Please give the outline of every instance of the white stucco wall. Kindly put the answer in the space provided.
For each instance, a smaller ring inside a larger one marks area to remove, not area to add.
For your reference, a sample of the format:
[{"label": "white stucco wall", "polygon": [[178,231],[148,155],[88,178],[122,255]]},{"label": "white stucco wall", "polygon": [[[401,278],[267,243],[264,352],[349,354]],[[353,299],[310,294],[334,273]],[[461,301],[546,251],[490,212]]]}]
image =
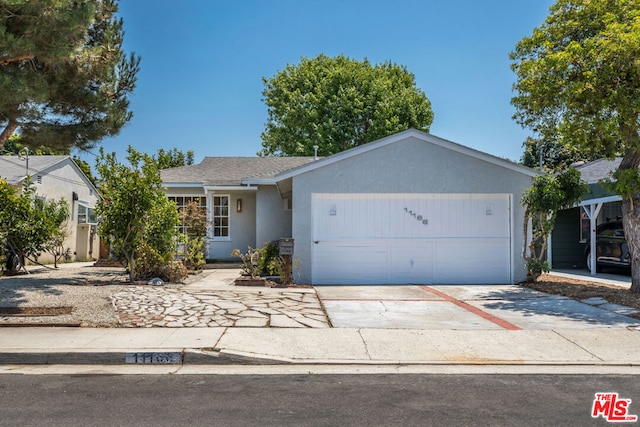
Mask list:
[{"label": "white stucco wall", "polygon": [[299,283],[311,283],[311,216],[311,194],[316,193],[497,193],[513,195],[513,223],[514,279],[517,283],[527,277],[521,253],[523,243],[522,228],[524,211],[520,203],[523,191],[531,185],[531,177],[521,173],[473,157],[431,144],[412,137],[293,177],[293,209],[292,228],[295,241],[295,259],[300,261],[294,276]]}]

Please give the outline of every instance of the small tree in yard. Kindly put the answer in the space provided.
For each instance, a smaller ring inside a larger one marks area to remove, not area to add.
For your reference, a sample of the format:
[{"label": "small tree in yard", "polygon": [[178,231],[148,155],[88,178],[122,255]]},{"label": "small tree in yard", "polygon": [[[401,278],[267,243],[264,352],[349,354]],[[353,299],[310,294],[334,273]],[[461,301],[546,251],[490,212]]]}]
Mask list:
[{"label": "small tree in yard", "polygon": [[68,204],[64,200],[54,201],[39,200],[35,196],[35,190],[27,178],[21,193],[4,180],[0,180],[0,251],[4,252],[8,248],[11,252],[11,256],[17,257],[20,265],[25,258],[35,263],[40,254],[60,242],[60,237],[65,235],[65,227],[69,214]]},{"label": "small tree in yard", "polygon": [[[588,191],[588,186],[581,180],[579,171],[570,169],[560,175],[539,175],[535,177],[532,187],[526,190],[522,199],[522,203],[525,208],[524,234],[525,238],[525,246],[522,252],[527,264],[529,279],[535,280],[544,272],[549,272],[549,266],[546,258],[549,235],[553,230],[558,210],[570,207],[581,200],[582,195]],[[532,225],[532,238],[527,247],[528,226],[530,221]]]},{"label": "small tree in yard", "polygon": [[179,214],[184,230],[183,241],[185,246],[184,253],[184,261],[187,268],[197,270],[201,269],[205,263],[204,254],[204,247],[208,224],[206,217],[206,212],[197,202],[193,202],[182,208]]},{"label": "small tree in yard", "polygon": [[69,218],[69,210],[67,204],[65,203],[60,205],[54,204],[47,204],[43,209],[47,218],[52,221],[54,226],[50,238],[45,244],[44,249],[53,257],[54,263],[54,268],[57,268],[58,261],[65,257],[67,250],[64,246],[64,242],[69,236],[69,231],[67,227],[67,223]]},{"label": "small tree in yard", "polygon": [[[130,281],[134,281],[139,276],[155,275],[167,265],[173,270],[172,262],[176,247],[175,229],[179,220],[175,204],[168,200],[162,189],[158,165],[151,156],[139,153],[130,146],[127,151],[129,166],[119,163],[113,155],[106,155],[101,148],[97,162],[97,170],[100,176],[100,188],[104,199],[98,203],[97,212],[100,217],[99,231],[102,237],[106,239],[117,256],[127,262]],[[175,275],[168,279],[172,281],[176,279]],[[137,265],[140,257],[141,265]]]}]

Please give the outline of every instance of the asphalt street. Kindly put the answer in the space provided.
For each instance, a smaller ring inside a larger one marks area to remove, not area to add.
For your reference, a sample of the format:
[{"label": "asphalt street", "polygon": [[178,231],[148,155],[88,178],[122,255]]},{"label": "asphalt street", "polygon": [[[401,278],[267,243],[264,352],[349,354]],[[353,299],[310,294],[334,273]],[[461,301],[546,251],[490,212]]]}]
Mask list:
[{"label": "asphalt street", "polygon": [[591,415],[595,392],[617,392],[621,398],[631,399],[629,414],[640,414],[640,387],[637,376],[603,375],[231,375],[85,375],[0,375],[0,426],[110,426],[114,425],[157,426],[251,426],[255,425],[302,426],[409,426],[414,425],[517,426],[596,426],[609,424],[601,417],[593,419]]}]

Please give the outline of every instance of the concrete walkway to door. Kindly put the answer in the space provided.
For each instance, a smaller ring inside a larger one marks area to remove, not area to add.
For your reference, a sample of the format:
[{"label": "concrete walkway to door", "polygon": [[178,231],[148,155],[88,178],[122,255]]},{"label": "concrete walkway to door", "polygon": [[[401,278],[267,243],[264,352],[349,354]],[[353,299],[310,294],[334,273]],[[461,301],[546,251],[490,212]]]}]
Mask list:
[{"label": "concrete walkway to door", "polygon": [[619,305],[608,310],[560,296],[551,295],[515,285],[441,285],[437,286],[405,285],[399,286],[316,286],[315,289],[334,328],[422,329],[429,330],[533,330],[607,328],[624,328],[630,326],[640,326],[640,321],[621,314],[626,312]]}]

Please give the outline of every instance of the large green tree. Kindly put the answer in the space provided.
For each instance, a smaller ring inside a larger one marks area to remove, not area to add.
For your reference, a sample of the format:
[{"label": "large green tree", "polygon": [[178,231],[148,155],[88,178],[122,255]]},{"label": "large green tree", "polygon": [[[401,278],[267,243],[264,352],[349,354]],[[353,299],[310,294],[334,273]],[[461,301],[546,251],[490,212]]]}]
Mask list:
[{"label": "large green tree", "polygon": [[314,155],[314,145],[318,146],[318,154],[322,156],[329,155],[411,128],[428,131],[433,119],[430,102],[423,91],[416,87],[415,78],[405,67],[388,62],[372,65],[368,60],[358,61],[341,55],[333,58],[321,54],[315,58],[302,58],[298,65],[289,65],[269,79],[263,78],[264,85],[263,100],[268,108],[268,117],[262,137],[262,149],[258,155],[297,156]]},{"label": "large green tree", "polygon": [[140,270],[136,265],[141,255],[152,257],[159,262],[171,262],[176,249],[176,229],[179,223],[179,217],[175,203],[168,199],[162,188],[158,165],[152,156],[138,152],[130,146],[128,149],[127,164],[118,162],[114,154],[105,154],[101,147],[97,163],[97,169],[100,179],[100,188],[103,198],[97,205],[97,213],[100,218],[99,233],[110,245],[113,252],[120,258],[127,262],[130,280],[134,281]]},{"label": "large green tree", "polygon": [[194,164],[194,154],[193,150],[187,150],[186,153],[176,148],[174,148],[167,150],[160,148],[154,156],[154,158],[157,163],[159,168],[162,169],[185,166]]},{"label": "large green tree", "polygon": [[614,175],[617,181],[616,189],[623,197],[623,220],[632,260],[632,292],[640,292],[640,177],[638,173],[640,154],[639,118],[640,114],[640,3],[636,0],[558,0],[550,9],[550,13],[544,23],[534,30],[532,35],[522,39],[511,54],[512,67],[518,78],[513,88],[517,92],[512,102],[516,109],[515,118],[518,123],[535,131],[544,140],[560,141],[570,147],[576,147],[588,155],[612,157],[617,153],[623,153],[623,160]]},{"label": "large green tree", "polygon": [[118,0],[0,0],[0,150],[12,134],[19,131],[23,143],[29,146],[45,146],[57,149],[71,147],[88,148],[104,137],[116,134],[132,117],[128,99],[134,88],[139,67],[139,57],[132,53],[127,55],[123,49],[123,21],[117,17]]},{"label": "large green tree", "polygon": [[595,160],[602,157],[594,153],[588,153],[582,150],[578,147],[564,144],[553,141],[549,141],[528,137],[523,144],[524,150],[521,160],[522,164],[530,168],[539,169],[541,162],[543,171],[548,172],[559,172],[565,170],[571,165],[577,162],[586,162]]}]

